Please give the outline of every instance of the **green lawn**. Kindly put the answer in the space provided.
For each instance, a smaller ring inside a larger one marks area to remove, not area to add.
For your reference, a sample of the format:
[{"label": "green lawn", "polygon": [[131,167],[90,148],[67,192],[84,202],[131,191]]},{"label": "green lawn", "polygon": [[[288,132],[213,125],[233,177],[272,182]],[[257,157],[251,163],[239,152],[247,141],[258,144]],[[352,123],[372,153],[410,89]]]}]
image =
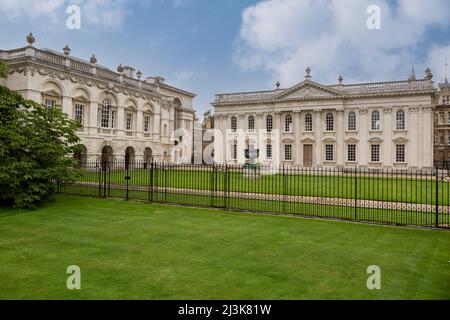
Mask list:
[{"label": "green lawn", "polygon": [[[404,174],[393,177],[386,174],[379,175],[369,174],[356,178],[351,174],[341,174],[333,176],[318,175],[313,172],[287,175],[277,174],[263,175],[257,179],[248,179],[244,178],[243,172],[230,172],[226,174],[220,171],[216,172],[204,169],[200,171],[173,169],[168,168],[164,170],[156,169],[151,176],[150,171],[142,169],[129,171],[130,185],[149,185],[152,180],[154,185],[161,186],[206,190],[228,190],[232,192],[246,192],[308,196],[359,199],[432,204],[436,204],[436,184],[435,177],[431,176],[409,175]],[[439,204],[450,205],[450,182],[440,179],[438,185]],[[113,170],[106,175],[106,180],[114,184],[126,184],[126,170]],[[97,183],[101,180],[100,173],[90,172],[84,172],[80,180]]]},{"label": "green lawn", "polygon": [[[397,299],[450,299],[450,232],[367,225],[340,222],[232,213],[215,210],[173,207],[113,200],[60,196],[55,201],[33,211],[0,209],[0,299],[117,299]],[[369,265],[380,265],[382,274],[382,290],[371,291],[366,288],[366,270]],[[80,291],[66,290],[66,268],[70,265],[80,265],[82,274]]]}]

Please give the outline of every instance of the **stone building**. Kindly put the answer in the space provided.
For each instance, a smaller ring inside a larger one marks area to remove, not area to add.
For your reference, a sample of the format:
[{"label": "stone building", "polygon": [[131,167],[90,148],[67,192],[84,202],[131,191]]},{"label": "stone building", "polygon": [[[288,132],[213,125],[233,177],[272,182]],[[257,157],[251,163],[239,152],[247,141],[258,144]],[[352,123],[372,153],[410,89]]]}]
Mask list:
[{"label": "stone building", "polygon": [[450,85],[446,77],[445,83],[439,85],[440,90],[436,98],[436,103],[434,125],[434,158],[437,166],[443,166],[447,168],[450,167]]},{"label": "stone building", "polygon": [[433,167],[433,123],[434,97],[437,90],[432,80],[433,76],[428,68],[424,79],[416,79],[414,73],[405,81],[350,84],[344,84],[343,78],[339,77],[337,85],[325,85],[312,81],[311,69],[307,68],[304,81],[288,89],[281,89],[278,81],[276,90],[267,91],[217,94],[213,103],[215,118],[215,127],[219,134],[215,138],[215,161],[219,163],[242,164],[249,161],[245,156],[251,148],[259,150],[257,162],[261,164],[272,165],[328,167],[355,167],[376,169],[383,168],[406,169],[428,169]]},{"label": "stone building", "polygon": [[142,72],[136,72],[132,67],[119,65],[116,72],[98,64],[95,54],[87,61],[71,56],[69,47],[65,46],[62,53],[47,49],[39,49],[33,46],[34,38],[31,33],[27,38],[29,46],[11,50],[0,50],[0,59],[9,66],[9,74],[7,79],[1,79],[0,84],[20,93],[26,98],[44,104],[49,108],[59,106],[72,118],[80,122],[82,126],[78,133],[84,150],[75,156],[82,160],[114,159],[131,161],[136,160],[182,162],[190,162],[192,157],[192,135],[194,116],[193,104],[194,94],[167,84],[163,77],[151,77],[141,80]]}]

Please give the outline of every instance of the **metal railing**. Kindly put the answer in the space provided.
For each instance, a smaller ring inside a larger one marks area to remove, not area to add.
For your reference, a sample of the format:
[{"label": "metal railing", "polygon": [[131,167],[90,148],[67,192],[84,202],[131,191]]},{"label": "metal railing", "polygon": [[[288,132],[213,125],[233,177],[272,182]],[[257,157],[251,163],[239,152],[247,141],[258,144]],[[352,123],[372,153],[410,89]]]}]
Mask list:
[{"label": "metal railing", "polygon": [[448,170],[406,170],[327,168],[283,167],[224,165],[209,165],[176,164],[138,161],[117,161],[107,162],[94,161],[82,163],[80,171],[80,176],[75,182],[58,184],[61,193],[89,196],[144,200],[149,202],[166,203],[234,210],[305,216],[385,224],[414,226],[432,228],[450,228],[450,179]]}]

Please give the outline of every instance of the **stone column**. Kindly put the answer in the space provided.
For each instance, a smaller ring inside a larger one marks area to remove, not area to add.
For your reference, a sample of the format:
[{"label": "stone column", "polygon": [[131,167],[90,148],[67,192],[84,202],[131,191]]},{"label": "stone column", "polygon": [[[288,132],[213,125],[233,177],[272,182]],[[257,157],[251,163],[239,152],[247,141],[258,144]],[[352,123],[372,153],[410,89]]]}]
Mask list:
[{"label": "stone column", "polygon": [[237,158],[238,164],[245,164],[246,160],[245,156],[246,142],[245,144],[246,137],[247,127],[245,123],[245,115],[241,114],[240,116],[239,114],[237,121],[238,121],[237,140]]},{"label": "stone column", "polygon": [[294,164],[300,166],[302,165],[303,160],[301,156],[301,140],[300,142],[301,136],[301,113],[300,111],[296,111],[295,113],[294,111],[294,139],[295,147],[294,145],[295,151],[295,160]]},{"label": "stone column", "polygon": [[122,136],[124,136],[125,128],[125,111],[124,107],[120,106],[118,106],[117,109],[117,126],[115,127],[117,131],[117,135],[121,137]]},{"label": "stone column", "polygon": [[433,109],[431,106],[423,106],[423,130],[421,136],[423,137],[422,152],[419,152],[419,158],[422,154],[423,168],[432,168],[433,166]]},{"label": "stone column", "polygon": [[364,168],[368,168],[368,158],[369,148],[368,135],[370,128],[368,120],[368,109],[364,108],[359,110],[359,116],[357,120],[357,129],[359,133],[359,141],[357,149],[357,159],[360,166]]},{"label": "stone column", "polygon": [[[284,154],[283,145],[281,141],[283,131],[281,127],[281,112],[275,112],[274,122],[273,126],[274,132],[274,139],[276,139],[275,143],[272,143],[272,155],[274,159],[278,159],[280,165],[283,163],[284,159]],[[275,158],[274,154],[277,154],[277,157]]]},{"label": "stone column", "polygon": [[322,156],[323,143],[322,142],[322,111],[320,110],[316,110],[315,113],[315,119],[313,124],[313,128],[315,135],[315,146],[314,159],[313,163],[318,167],[322,166],[323,161]]},{"label": "stone column", "polygon": [[389,168],[393,166],[393,162],[395,159],[395,148],[393,144],[393,122],[392,113],[393,111],[391,107],[387,107],[383,109],[383,121],[381,126],[383,133],[383,167],[387,167]]},{"label": "stone column", "polygon": [[142,110],[138,110],[137,112],[136,123],[136,132],[137,130],[136,137],[138,138],[142,138],[143,136],[143,112]]},{"label": "stone column", "polygon": [[340,166],[344,166],[345,162],[345,158],[346,152],[345,147],[344,134],[345,130],[344,111],[343,109],[339,109],[341,110],[337,110],[337,127],[335,127],[336,135],[336,149],[337,165]]},{"label": "stone column", "polygon": [[89,110],[89,134],[92,135],[97,135],[98,127],[98,104],[95,102],[91,101],[90,103]]},{"label": "stone column", "polygon": [[63,97],[62,98],[62,111],[68,115],[70,119],[74,119],[73,100],[71,97],[67,97],[65,96]]},{"label": "stone column", "polygon": [[153,118],[153,139],[159,141],[161,140],[161,134],[160,117],[160,113],[158,109],[158,112],[155,112]]},{"label": "stone column", "polygon": [[408,115],[406,124],[406,128],[408,132],[409,140],[409,144],[407,147],[407,158],[406,160],[409,164],[409,168],[417,169],[418,165],[418,157],[419,153],[418,146],[419,137],[418,124],[418,107],[410,107],[405,110],[405,112],[408,111]]},{"label": "stone column", "polygon": [[226,160],[224,150],[225,152],[225,147],[222,145],[226,145],[226,142],[222,140],[225,134],[225,129],[223,126],[223,122],[222,115],[216,113],[215,118],[215,129],[217,134],[214,135],[214,160],[215,162],[220,164],[225,163]]}]

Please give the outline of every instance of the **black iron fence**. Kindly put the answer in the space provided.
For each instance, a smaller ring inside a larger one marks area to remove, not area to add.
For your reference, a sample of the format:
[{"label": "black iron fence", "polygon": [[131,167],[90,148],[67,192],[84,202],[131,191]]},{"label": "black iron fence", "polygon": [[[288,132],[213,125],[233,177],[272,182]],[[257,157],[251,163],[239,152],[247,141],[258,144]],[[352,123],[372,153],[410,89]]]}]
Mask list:
[{"label": "black iron fence", "polygon": [[435,228],[450,228],[450,179],[448,170],[380,170],[337,168],[274,167],[264,166],[210,165],[174,164],[150,162],[135,162],[127,163],[123,161],[105,162],[84,162],[80,170],[80,177],[74,182],[60,184],[59,189],[62,193],[101,197],[110,197],[141,200],[158,203],[166,203],[279,214],[287,214],[387,224],[417,226]]}]

